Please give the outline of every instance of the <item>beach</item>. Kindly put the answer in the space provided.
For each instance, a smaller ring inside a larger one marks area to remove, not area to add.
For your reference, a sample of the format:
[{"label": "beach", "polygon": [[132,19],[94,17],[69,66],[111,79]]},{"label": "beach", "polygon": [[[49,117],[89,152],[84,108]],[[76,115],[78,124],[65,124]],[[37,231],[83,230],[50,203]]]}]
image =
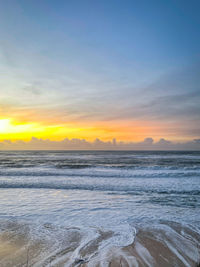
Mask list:
[{"label": "beach", "polygon": [[111,266],[196,266],[200,259],[200,182],[200,152],[132,151],[0,151],[0,267],[23,266]]}]

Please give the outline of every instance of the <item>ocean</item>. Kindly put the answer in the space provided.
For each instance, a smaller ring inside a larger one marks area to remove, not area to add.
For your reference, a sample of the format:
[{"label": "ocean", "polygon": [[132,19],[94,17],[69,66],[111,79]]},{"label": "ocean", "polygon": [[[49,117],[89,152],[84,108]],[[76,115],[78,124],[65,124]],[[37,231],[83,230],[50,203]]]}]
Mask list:
[{"label": "ocean", "polygon": [[21,266],[131,266],[196,266],[200,259],[200,152],[154,151],[0,151],[0,267]]}]

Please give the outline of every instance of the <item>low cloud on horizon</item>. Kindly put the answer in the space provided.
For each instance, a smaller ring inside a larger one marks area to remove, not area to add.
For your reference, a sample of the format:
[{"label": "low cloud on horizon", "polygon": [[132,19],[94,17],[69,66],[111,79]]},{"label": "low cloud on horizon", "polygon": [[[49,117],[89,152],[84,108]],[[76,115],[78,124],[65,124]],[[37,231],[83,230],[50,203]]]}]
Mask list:
[{"label": "low cloud on horizon", "polygon": [[66,138],[60,141],[54,141],[47,139],[40,139],[33,137],[30,141],[23,141],[19,140],[17,141],[5,140],[0,142],[0,150],[200,150],[200,139],[195,139],[190,141],[184,142],[174,142],[167,140],[163,138],[156,142],[151,137],[147,138],[140,142],[124,142],[120,141],[118,142],[115,138],[111,141],[103,141],[97,138],[93,142],[87,141],[84,139],[75,139],[77,138],[70,139]]}]

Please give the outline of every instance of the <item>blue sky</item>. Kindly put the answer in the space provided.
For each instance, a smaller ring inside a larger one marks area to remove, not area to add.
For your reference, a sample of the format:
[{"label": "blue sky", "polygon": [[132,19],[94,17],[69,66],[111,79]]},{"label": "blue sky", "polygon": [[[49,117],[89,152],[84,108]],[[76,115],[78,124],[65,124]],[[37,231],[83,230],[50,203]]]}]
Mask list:
[{"label": "blue sky", "polygon": [[163,1],[111,1],[21,1],[9,0],[0,2],[0,69],[1,73],[0,88],[0,105],[1,117],[25,117],[23,110],[31,112],[31,119],[49,120],[49,111],[59,121],[77,121],[84,120],[97,122],[122,120],[137,121],[164,121],[184,126],[182,132],[174,128],[174,138],[181,136],[187,139],[190,131],[189,136],[198,137],[200,112],[200,80],[199,76],[200,58],[200,2],[195,0],[189,1],[177,1],[173,0]]}]

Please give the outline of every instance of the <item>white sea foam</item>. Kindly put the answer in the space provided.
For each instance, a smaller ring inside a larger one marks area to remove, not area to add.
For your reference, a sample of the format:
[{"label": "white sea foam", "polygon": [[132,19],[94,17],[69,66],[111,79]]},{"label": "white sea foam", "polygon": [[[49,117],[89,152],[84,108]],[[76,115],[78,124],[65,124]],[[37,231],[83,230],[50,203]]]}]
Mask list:
[{"label": "white sea foam", "polygon": [[[137,237],[136,231],[147,228],[147,232],[159,231],[153,238],[166,246],[172,254],[177,256],[177,260],[186,265],[193,259],[198,260],[198,251],[196,247],[197,242],[194,236],[199,236],[200,208],[200,153],[194,152],[181,153],[159,152],[50,152],[0,152],[0,220],[1,238],[10,238],[9,244],[14,244],[12,240],[17,237],[19,248],[11,248],[17,251],[16,255],[26,255],[26,251],[29,246],[35,266],[47,266],[51,262],[52,266],[64,262],[66,266],[72,266],[76,263],[85,262],[89,266],[100,261],[102,266],[108,266],[114,254],[117,259],[121,259],[131,266],[138,266],[138,257],[151,266],[155,258],[150,250]],[[135,256],[122,249],[135,242]],[[10,259],[5,257],[0,260],[1,264],[5,263],[6,267]],[[176,226],[172,226],[170,222],[177,222],[179,230],[184,225],[181,232],[176,230]],[[191,229],[185,232],[184,227]],[[37,245],[41,252],[36,251]],[[150,230],[146,227],[151,224]]]}]

